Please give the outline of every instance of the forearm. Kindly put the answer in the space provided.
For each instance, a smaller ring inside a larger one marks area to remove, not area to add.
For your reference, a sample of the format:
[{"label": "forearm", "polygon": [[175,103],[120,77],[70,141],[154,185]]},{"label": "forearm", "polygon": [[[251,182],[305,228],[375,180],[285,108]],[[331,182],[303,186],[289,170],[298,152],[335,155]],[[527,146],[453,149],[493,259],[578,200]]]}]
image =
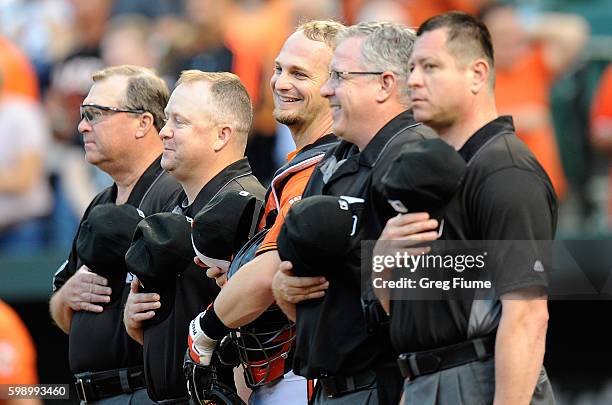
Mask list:
[{"label": "forearm", "polygon": [[215,300],[214,307],[218,317],[228,328],[236,328],[247,324],[255,320],[268,308],[274,303],[272,291],[272,280],[280,262],[276,250],[260,255],[240,269],[223,288]]},{"label": "forearm", "polygon": [[511,405],[529,404],[543,363],[547,325],[547,313],[545,309],[546,301],[530,303],[535,305],[526,305],[526,310],[504,315],[504,310],[497,333],[495,352],[495,379],[496,383],[494,404],[498,405],[513,404]]},{"label": "forearm", "polygon": [[69,334],[70,327],[73,314],[73,311],[67,303],[63,298],[62,287],[51,297],[49,307],[50,305],[50,314],[52,318],[56,324],[64,333]]}]

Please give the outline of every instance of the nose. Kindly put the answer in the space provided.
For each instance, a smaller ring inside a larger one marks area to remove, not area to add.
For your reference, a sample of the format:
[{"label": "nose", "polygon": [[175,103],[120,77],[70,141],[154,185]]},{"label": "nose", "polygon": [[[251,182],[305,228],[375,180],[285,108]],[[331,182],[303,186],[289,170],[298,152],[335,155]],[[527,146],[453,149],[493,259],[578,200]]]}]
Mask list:
[{"label": "nose", "polygon": [[320,90],[320,95],[325,98],[329,97],[333,95],[335,90],[335,86],[332,84],[332,80],[330,77],[323,85]]},{"label": "nose", "polygon": [[274,90],[290,90],[291,88],[291,83],[287,76],[284,72],[280,72],[280,73],[275,72],[272,76],[270,82],[273,91]]},{"label": "nose", "polygon": [[92,130],[92,126],[91,125],[85,118],[81,118],[81,119],[78,124],[77,129],[81,134],[88,132],[89,132]]},{"label": "nose", "polygon": [[160,139],[162,140],[167,139],[172,137],[172,132],[170,128],[169,127],[169,122],[166,122],[164,126],[161,129],[159,133]]},{"label": "nose", "polygon": [[409,88],[413,88],[422,85],[422,77],[420,71],[417,67],[414,67],[408,76],[408,86]]}]

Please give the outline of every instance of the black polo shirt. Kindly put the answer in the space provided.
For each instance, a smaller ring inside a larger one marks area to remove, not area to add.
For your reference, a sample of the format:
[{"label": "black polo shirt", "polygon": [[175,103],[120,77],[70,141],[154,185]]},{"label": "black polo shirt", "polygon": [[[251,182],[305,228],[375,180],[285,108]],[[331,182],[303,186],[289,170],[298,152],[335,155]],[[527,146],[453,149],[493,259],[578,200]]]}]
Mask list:
[{"label": "black polo shirt", "polygon": [[[129,278],[126,274],[126,284],[123,289],[122,299],[105,306],[102,313],[79,311],[75,312],[71,322],[69,336],[69,357],[70,369],[74,373],[101,371],[142,365],[142,351],[140,346],[127,335],[123,323],[123,309],[130,289],[128,284]],[[139,208],[147,215],[162,211],[167,208],[168,204],[176,199],[182,189],[175,179],[160,167],[161,156],[150,165],[137,182],[126,203]],[[76,250],[76,234],[68,259],[55,274],[53,280],[53,290],[57,291],[83,264],[78,257]],[[87,218],[92,208],[100,204],[115,203],[117,195],[117,186],[114,184],[97,195],[92,201],[84,213],[81,223]]]},{"label": "black polo shirt", "polygon": [[329,151],[314,171],[302,198],[314,195],[329,195],[362,198],[364,202],[357,232],[353,240],[353,249],[341,267],[326,270],[330,284],[324,298],[297,303],[297,334],[295,347],[294,372],[308,378],[317,378],[323,376],[349,376],[365,370],[375,368],[385,361],[393,361],[395,357],[391,350],[387,328],[380,328],[375,334],[367,331],[361,303],[361,280],[360,241],[365,240],[374,240],[378,238],[387,220],[394,214],[382,194],[381,179],[400,150],[401,146],[433,136],[431,130],[415,122],[410,112],[403,112],[385,125],[361,152],[354,144],[343,141]]},{"label": "black polo shirt", "polygon": [[[161,305],[172,305],[172,312],[163,320],[144,327],[144,362],[148,393],[151,399],[158,401],[184,397],[188,395],[182,365],[187,348],[188,330],[189,323],[214,300],[219,291],[215,281],[207,277],[205,270],[191,263],[186,269],[178,273],[174,295],[167,297],[170,302],[162,300]],[[265,194],[265,189],[253,175],[247,159],[244,158],[228,166],[207,183],[201,190],[192,204],[188,206],[185,192],[181,193],[168,211],[182,214],[192,218],[219,192],[230,190],[247,191],[263,201]],[[229,374],[231,379],[228,383],[233,382],[233,375]],[[227,216],[234,215],[228,211]]]},{"label": "black polo shirt", "polygon": [[[557,201],[551,182],[541,166],[527,147],[516,135],[511,116],[502,116],[492,121],[477,131],[458,152],[467,161],[467,172],[458,192],[446,208],[444,232],[441,238],[448,240],[484,240],[488,241],[511,240],[554,240],[557,216]],[[487,296],[485,300],[411,301],[391,301],[391,335],[395,349],[401,352],[413,352],[449,345],[495,332],[501,316],[500,295],[532,286],[547,287],[545,274],[534,270],[534,258],[546,259],[541,244],[520,243],[520,251],[514,251],[504,260],[512,266],[505,266],[496,278],[494,295]]]}]

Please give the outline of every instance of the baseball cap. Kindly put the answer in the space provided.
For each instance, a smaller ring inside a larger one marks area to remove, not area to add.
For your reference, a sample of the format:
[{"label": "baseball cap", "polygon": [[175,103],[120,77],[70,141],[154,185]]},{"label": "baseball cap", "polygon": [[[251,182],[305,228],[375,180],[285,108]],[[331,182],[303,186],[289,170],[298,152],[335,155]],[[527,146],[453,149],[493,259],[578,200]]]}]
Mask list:
[{"label": "baseball cap", "polygon": [[351,238],[355,233],[360,212],[363,208],[363,200],[350,201],[342,197],[320,195],[308,197],[294,204],[289,211],[277,239],[278,252],[281,259],[293,262],[293,273],[298,276],[327,276],[325,270],[331,267],[348,253],[352,242]]},{"label": "baseball cap", "polygon": [[81,225],[76,242],[76,252],[81,261],[94,272],[108,279],[113,292],[111,300],[113,300],[115,292],[120,293],[122,286],[125,282],[127,269],[125,262],[125,255],[130,245],[134,231],[139,223],[146,215],[137,208],[128,204],[119,205],[111,204],[103,204],[94,207]]},{"label": "baseball cap", "polygon": [[200,260],[210,267],[219,267],[227,271],[233,256],[248,240],[253,234],[258,222],[258,216],[262,203],[253,195],[247,191],[229,190],[215,195],[198,214],[194,217],[191,232],[191,238],[193,249]]},{"label": "baseball cap", "polygon": [[467,167],[465,161],[457,151],[441,139],[428,139],[415,144],[406,145],[392,164],[382,180],[384,193],[389,203],[397,213],[422,212],[428,212],[431,217],[439,220],[443,219],[445,207],[458,189]]},{"label": "baseball cap", "polygon": [[125,260],[128,270],[137,276],[145,290],[150,291],[160,292],[170,286],[174,289],[174,282],[170,282],[188,266],[193,261],[193,253],[190,241],[190,230],[191,226],[188,218],[183,215],[175,213],[157,213],[147,217],[139,223],[135,230],[132,242],[125,256]]}]

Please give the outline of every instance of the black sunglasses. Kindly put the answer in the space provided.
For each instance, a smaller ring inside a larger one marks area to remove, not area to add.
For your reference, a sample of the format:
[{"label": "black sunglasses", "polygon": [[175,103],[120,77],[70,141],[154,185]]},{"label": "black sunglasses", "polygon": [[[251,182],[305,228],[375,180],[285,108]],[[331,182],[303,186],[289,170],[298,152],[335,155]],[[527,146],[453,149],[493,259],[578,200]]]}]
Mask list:
[{"label": "black sunglasses", "polygon": [[89,104],[85,105],[80,105],[80,114],[81,120],[86,119],[90,124],[94,124],[100,121],[104,115],[104,114],[109,112],[114,113],[122,113],[120,112],[128,113],[141,114],[147,111],[140,109],[125,109],[114,107],[103,106],[94,104]]}]

